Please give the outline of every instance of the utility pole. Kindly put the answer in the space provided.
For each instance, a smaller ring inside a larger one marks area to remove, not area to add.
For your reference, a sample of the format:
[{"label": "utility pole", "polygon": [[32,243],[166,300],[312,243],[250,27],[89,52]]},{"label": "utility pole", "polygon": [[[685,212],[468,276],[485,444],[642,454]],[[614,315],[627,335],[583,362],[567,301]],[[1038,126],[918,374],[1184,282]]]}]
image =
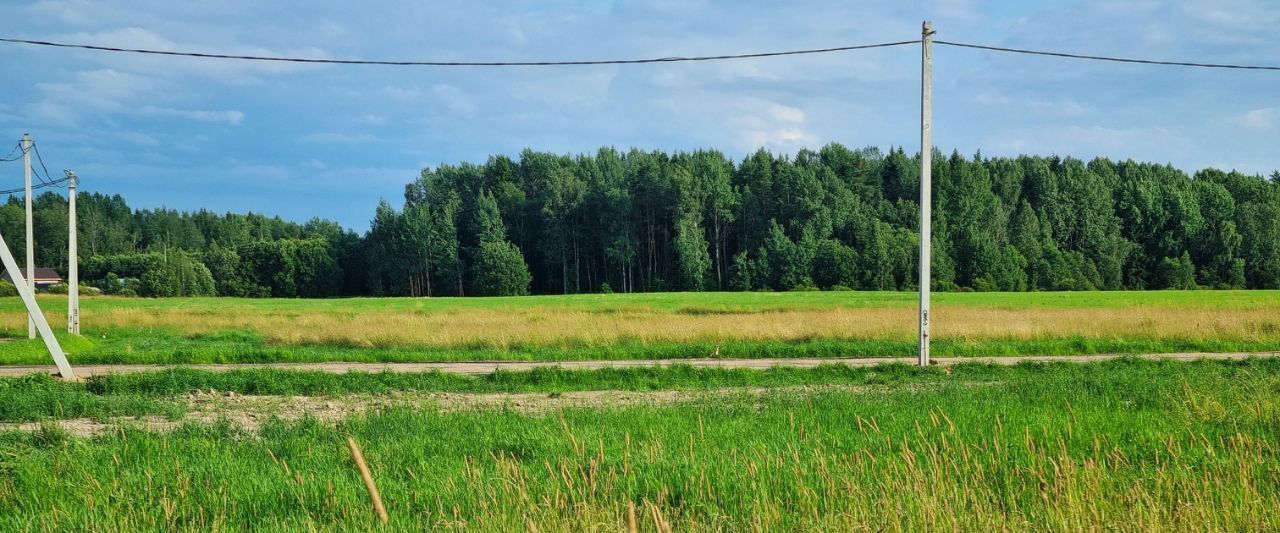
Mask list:
[{"label": "utility pole", "polygon": [[[24,160],[25,198],[25,208],[26,220],[25,224],[26,238],[26,282],[29,292],[34,295],[35,291],[34,275],[35,271],[34,259],[33,216],[33,210],[31,172],[32,171],[30,158],[31,146],[29,133],[24,133],[22,141],[22,148]],[[34,339],[36,335],[36,328],[34,317],[28,316],[28,339]]]},{"label": "utility pole", "polygon": [[68,195],[69,203],[68,224],[69,228],[68,243],[69,247],[68,284],[68,331],[72,334],[80,334],[80,325],[78,291],[78,260],[77,237],[77,206],[76,208],[78,178],[72,170],[66,170],[69,189]]},{"label": "utility pole", "polygon": [[924,21],[922,25],[921,130],[920,232],[919,283],[919,313],[918,364],[923,367],[930,364],[930,308],[931,274],[931,159],[932,152],[931,129],[931,81],[932,37],[934,33],[930,21]]}]

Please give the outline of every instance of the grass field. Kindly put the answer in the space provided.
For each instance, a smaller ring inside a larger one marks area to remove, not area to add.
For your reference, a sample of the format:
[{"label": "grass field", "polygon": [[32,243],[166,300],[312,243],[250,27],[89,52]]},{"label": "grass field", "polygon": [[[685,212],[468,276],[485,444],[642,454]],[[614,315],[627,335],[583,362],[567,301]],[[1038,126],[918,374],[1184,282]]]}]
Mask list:
[{"label": "grass field", "polygon": [[[915,294],[891,292],[794,292],[790,293],[678,293],[553,296],[508,298],[356,299],[308,300],[189,298],[156,299],[84,298],[82,304],[83,338],[62,338],[73,363],[152,363],[624,359],[708,357],[889,356],[915,353]],[[937,293],[934,310],[934,353],[942,356],[1280,350],[1280,291],[1154,291],[1146,292],[1014,293]],[[0,343],[0,364],[42,364],[48,361],[41,342],[25,340],[24,314],[17,298],[0,301],[0,334],[15,340]],[[39,300],[54,327],[65,322],[65,297],[47,295]]]},{"label": "grass field", "polygon": [[[1181,363],[1126,360],[1086,364],[961,365],[950,369],[824,367],[810,370],[698,370],[690,368],[544,372],[477,377],[371,374],[340,376],[257,370],[224,374],[189,370],[95,378],[83,383],[63,383],[44,376],[0,380],[0,417],[52,411],[55,417],[149,414],[182,420],[187,390],[210,387],[254,394],[315,395],[333,402],[359,392],[385,399],[406,391],[534,393],[547,408],[529,411],[510,403],[480,409],[411,408],[375,402],[366,411],[332,423],[312,419],[266,421],[253,431],[226,420],[212,425],[190,424],[165,433],[123,427],[89,439],[69,437],[50,422],[37,431],[0,433],[0,530],[95,530],[288,531],[377,529],[369,500],[344,445],[347,435],[360,441],[391,516],[390,528],[489,531],[626,531],[631,507],[640,531],[779,531],[1276,530],[1280,524],[1280,360]],[[624,405],[558,406],[574,390],[680,391],[677,397]],[[57,414],[59,404],[81,406]]]}]

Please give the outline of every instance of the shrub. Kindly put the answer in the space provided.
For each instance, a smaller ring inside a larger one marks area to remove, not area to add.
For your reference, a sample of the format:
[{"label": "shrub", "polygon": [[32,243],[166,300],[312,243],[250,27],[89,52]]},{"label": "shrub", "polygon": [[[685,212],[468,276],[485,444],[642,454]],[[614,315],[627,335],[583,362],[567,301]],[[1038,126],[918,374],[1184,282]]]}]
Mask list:
[{"label": "shrub", "polygon": [[935,280],[932,285],[932,290],[939,292],[958,292],[962,290],[957,284],[951,281],[943,280]]},{"label": "shrub", "polygon": [[789,290],[793,292],[811,292],[820,290],[814,283],[812,279],[806,276],[801,279]]},{"label": "shrub", "polygon": [[58,283],[45,287],[44,292],[51,294],[62,294],[64,295],[69,293],[69,285],[65,283]]},{"label": "shrub", "polygon": [[6,280],[0,280],[0,297],[5,297],[18,296],[18,292],[15,286],[10,282]]},{"label": "shrub", "polygon": [[519,249],[511,243],[504,241],[482,243],[478,251],[474,266],[474,289],[477,294],[483,296],[503,296],[528,295],[531,281],[531,274]]}]

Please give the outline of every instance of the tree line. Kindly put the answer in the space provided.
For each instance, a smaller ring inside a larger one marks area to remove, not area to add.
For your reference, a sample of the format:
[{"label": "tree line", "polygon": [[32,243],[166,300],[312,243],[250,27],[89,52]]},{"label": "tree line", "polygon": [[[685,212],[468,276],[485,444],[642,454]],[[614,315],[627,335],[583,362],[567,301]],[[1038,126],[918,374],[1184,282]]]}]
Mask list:
[{"label": "tree line", "polygon": [[[593,154],[565,155],[525,150],[518,158],[492,156],[483,164],[466,163],[428,168],[405,188],[403,203],[380,202],[364,235],[319,218],[301,224],[263,216],[130,208],[119,195],[83,194],[79,197],[82,277],[110,292],[164,295],[319,297],[347,295],[449,296],[724,290],[911,290],[917,283],[919,157],[899,149],[852,149],[833,144],[787,156],[760,150],[738,162],[712,150],[672,153],[602,148]],[[933,288],[990,291],[1233,288],[1280,288],[1280,171],[1268,177],[1205,168],[1191,176],[1173,166],[1129,161],[1029,156],[992,158],[934,153]],[[66,269],[66,203],[58,194],[44,193],[35,199],[38,263]],[[13,250],[22,249],[22,201],[12,198],[0,208],[0,228]]]}]

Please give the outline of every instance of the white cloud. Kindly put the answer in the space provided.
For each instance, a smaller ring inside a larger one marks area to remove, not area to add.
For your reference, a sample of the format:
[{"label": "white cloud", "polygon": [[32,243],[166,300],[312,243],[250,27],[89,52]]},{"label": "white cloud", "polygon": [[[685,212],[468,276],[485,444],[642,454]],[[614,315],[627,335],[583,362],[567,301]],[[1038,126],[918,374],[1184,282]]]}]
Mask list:
[{"label": "white cloud", "polygon": [[33,12],[56,18],[64,23],[72,25],[85,25],[95,22],[95,12],[93,4],[88,0],[40,0],[30,7]]},{"label": "white cloud", "polygon": [[144,133],[133,131],[117,131],[112,133],[112,137],[118,139],[135,144],[145,146],[154,146],[159,145],[159,140],[155,137]]},{"label": "white cloud", "polygon": [[1265,107],[1248,111],[1234,118],[1232,121],[1235,124],[1249,129],[1262,131],[1272,129],[1280,120],[1280,107]]},{"label": "white cloud", "polygon": [[[261,75],[324,68],[324,65],[225,59],[198,59],[138,54],[85,51],[84,57],[120,70],[151,74],[164,77],[196,76],[210,78],[222,83],[233,84],[257,83]],[[189,51],[230,55],[267,56],[286,56],[316,58],[326,58],[329,54],[315,47],[307,47],[279,50],[256,46],[243,45],[236,42],[225,42],[227,38],[205,37],[216,42],[177,42],[151,30],[139,27],[126,27],[99,32],[80,32],[58,36],[57,40],[102,46],[184,52]]]},{"label": "white cloud", "polygon": [[466,93],[454,86],[447,84],[438,84],[433,87],[432,92],[437,101],[441,103],[444,107],[458,114],[465,116],[469,116],[473,115],[476,109],[476,105]]},{"label": "white cloud", "polygon": [[793,152],[804,147],[815,147],[819,142],[819,137],[806,128],[806,114],[802,109],[760,99],[746,99],[738,108],[739,116],[733,121],[737,127],[739,147],[745,151],[749,151],[761,148],[785,152]]},{"label": "white cloud", "polygon": [[122,109],[124,101],[155,88],[154,82],[145,77],[109,69],[77,72],[73,79],[65,82],[37,83],[35,88],[43,94],[45,100],[55,104],[70,107],[85,107],[96,110],[112,111]]},{"label": "white cloud", "polygon": [[1098,156],[1120,159],[1130,158],[1147,161],[1166,162],[1173,160],[1175,155],[1185,152],[1192,145],[1182,133],[1160,126],[1142,127],[1114,127],[1099,125],[1071,125],[1061,126],[1047,125],[1002,132],[1003,136],[989,139],[980,146],[984,153],[1011,155],[1026,153],[1068,155],[1087,159]]},{"label": "white cloud", "polygon": [[305,136],[301,139],[310,143],[332,144],[342,144],[365,143],[376,141],[376,137],[367,133],[316,132]]},{"label": "white cloud", "polygon": [[144,106],[138,110],[142,115],[172,118],[181,118],[210,123],[223,123],[234,126],[240,124],[246,116],[243,112],[236,110],[200,110],[180,109],[152,106]]},{"label": "white cloud", "polygon": [[1095,110],[1092,105],[1081,102],[1070,96],[1054,97],[1048,97],[1039,95],[1029,96],[1023,96],[990,90],[979,92],[973,96],[973,101],[978,104],[990,107],[995,110],[1007,111],[1011,109],[1017,109],[1043,116],[1070,117],[1079,117],[1091,114]]}]

